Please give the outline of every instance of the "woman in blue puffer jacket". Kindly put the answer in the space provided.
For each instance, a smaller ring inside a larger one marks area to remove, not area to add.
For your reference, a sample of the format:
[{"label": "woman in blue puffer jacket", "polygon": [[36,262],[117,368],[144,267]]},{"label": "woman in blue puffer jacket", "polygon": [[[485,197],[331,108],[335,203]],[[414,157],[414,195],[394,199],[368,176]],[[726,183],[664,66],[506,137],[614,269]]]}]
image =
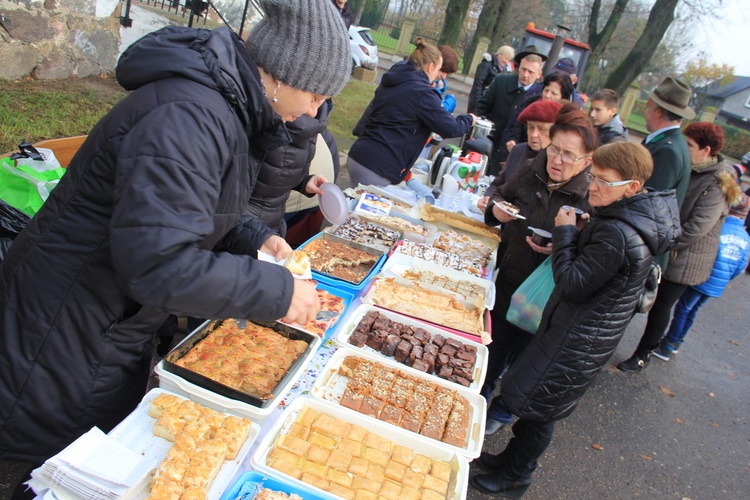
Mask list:
[{"label": "woman in blue puffer jacket", "polygon": [[722,228],[718,253],[709,279],[703,284],[688,288],[680,298],[675,308],[669,330],[665,338],[652,355],[667,362],[673,353],[677,353],[696,317],[698,310],[712,297],[720,297],[730,281],[740,274],[747,266],[750,253],[750,237],[744,228],[744,222],[750,210],[750,198],[745,194],[741,194],[739,201],[732,205],[727,218]]}]

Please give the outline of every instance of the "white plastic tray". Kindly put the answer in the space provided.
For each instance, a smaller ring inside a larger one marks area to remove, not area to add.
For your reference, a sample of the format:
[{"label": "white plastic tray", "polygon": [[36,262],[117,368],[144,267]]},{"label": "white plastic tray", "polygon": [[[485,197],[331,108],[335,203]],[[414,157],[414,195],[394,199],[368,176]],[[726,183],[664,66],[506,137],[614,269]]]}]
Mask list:
[{"label": "white plastic tray", "polygon": [[390,319],[405,325],[409,325],[424,329],[432,335],[441,335],[446,338],[452,338],[462,343],[466,343],[476,347],[477,351],[476,361],[473,372],[473,381],[467,389],[461,385],[441,378],[434,374],[426,374],[437,379],[445,381],[458,388],[464,388],[474,392],[479,392],[484,382],[487,370],[488,356],[488,351],[487,347],[477,342],[469,340],[464,337],[456,335],[444,330],[403,315],[371,305],[360,304],[352,313],[341,327],[335,341],[342,347],[347,347],[353,350],[366,352],[380,358],[390,360],[396,363],[398,367],[410,373],[414,372],[420,374],[425,375],[425,373],[398,362],[393,357],[387,356],[366,345],[359,347],[350,344],[349,340],[356,327],[364,316],[370,311],[376,311]]},{"label": "white plastic tray", "polygon": [[485,303],[485,307],[490,310],[494,307],[495,301],[495,287],[493,282],[487,279],[480,278],[469,273],[463,272],[450,268],[432,263],[418,257],[414,257],[398,252],[397,252],[390,256],[381,270],[381,274],[391,277],[402,276],[406,270],[411,270],[419,272],[429,271],[437,275],[445,276],[451,279],[465,281],[478,285],[486,290]]},{"label": "white plastic tray", "polygon": [[286,418],[279,418],[261,440],[251,459],[253,468],[271,477],[278,478],[302,488],[309,489],[326,498],[338,499],[339,497],[291,477],[266,465],[266,457],[280,432],[286,432],[304,407],[308,407],[317,411],[322,412],[346,422],[364,427],[370,432],[395,443],[412,449],[416,452],[449,463],[452,469],[447,500],[465,500],[467,495],[469,466],[467,458],[445,447],[437,446],[434,440],[424,439],[422,436],[399,429],[356,412],[348,411],[344,408],[324,401],[301,397],[295,400],[282,415]]},{"label": "white plastic tray", "polygon": [[407,371],[402,368],[408,368],[392,360],[366,353],[359,349],[345,347],[340,349],[333,355],[320,374],[310,394],[314,398],[324,400],[338,405],[348,382],[347,378],[338,374],[339,367],[346,357],[353,356],[380,363],[387,367],[403,372],[456,391],[461,395],[467,398],[470,407],[468,437],[468,441],[465,448],[455,446],[403,429],[396,425],[382,422],[374,417],[360,413],[345,407],[339,406],[342,411],[359,415],[371,422],[377,422],[382,423],[390,428],[392,432],[405,433],[430,442],[437,446],[465,456],[471,459],[479,457],[484,439],[486,416],[486,400],[479,394],[460,387],[453,383],[413,370]]},{"label": "white plastic tray", "polygon": [[[490,310],[483,308],[480,315],[482,323],[482,332],[460,330],[451,326],[444,325],[430,320],[429,311],[415,311],[413,315],[402,311],[397,311],[376,303],[374,296],[380,283],[387,279],[394,279],[396,283],[406,286],[414,287],[414,282],[398,277],[394,278],[380,277],[374,280],[364,297],[361,300],[362,304],[375,305],[383,309],[392,310],[400,314],[419,319],[446,331],[455,332],[465,337],[470,336],[472,340],[486,344],[488,344],[491,337],[490,322]],[[466,307],[470,306],[466,301],[462,301]]]},{"label": "white plastic tray", "polygon": [[[144,397],[135,410],[114,428],[109,434],[114,440],[143,456],[140,467],[157,469],[166,456],[173,443],[163,438],[154,435],[153,430],[156,419],[148,415],[150,404],[158,394],[169,392],[162,389],[152,389]],[[230,483],[239,467],[244,462],[260,431],[260,425],[253,423],[247,440],[234,460],[226,461],[215,478],[208,493],[208,500],[219,499]],[[134,497],[139,500],[149,498],[149,483],[145,483],[144,490]]]},{"label": "white plastic tray", "polygon": [[[261,422],[269,416],[287,394],[293,385],[300,377],[319,347],[322,339],[316,335],[308,334],[313,338],[309,347],[297,364],[295,370],[287,375],[270,404],[263,408],[224,396],[190,382],[164,368],[164,362],[160,361],[154,368],[155,372],[159,379],[159,387],[190,399],[195,402],[215,410],[241,416],[245,416],[256,422]],[[196,328],[193,334],[201,331],[210,321]],[[191,337],[187,336],[183,341],[183,343]]]}]

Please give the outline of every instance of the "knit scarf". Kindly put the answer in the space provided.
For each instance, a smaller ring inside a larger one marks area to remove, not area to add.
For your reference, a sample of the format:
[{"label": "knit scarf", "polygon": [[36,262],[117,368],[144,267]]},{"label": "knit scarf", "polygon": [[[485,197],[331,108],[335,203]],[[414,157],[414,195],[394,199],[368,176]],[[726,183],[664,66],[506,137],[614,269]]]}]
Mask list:
[{"label": "knit scarf", "polygon": [[705,162],[698,164],[692,165],[691,167],[692,171],[696,172],[700,172],[705,169],[711,166],[716,164],[718,161],[718,157],[714,157],[709,160]]}]

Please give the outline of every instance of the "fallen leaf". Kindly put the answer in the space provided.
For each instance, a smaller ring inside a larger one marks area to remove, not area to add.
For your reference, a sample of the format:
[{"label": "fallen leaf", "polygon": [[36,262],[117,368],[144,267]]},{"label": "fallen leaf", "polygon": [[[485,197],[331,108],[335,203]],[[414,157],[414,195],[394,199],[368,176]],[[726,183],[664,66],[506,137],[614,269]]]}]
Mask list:
[{"label": "fallen leaf", "polygon": [[651,461],[654,459],[651,456],[647,455],[638,455],[638,457],[642,458],[642,459]]},{"label": "fallen leaf", "polygon": [[602,446],[596,443],[594,443],[593,445],[592,443],[592,448],[600,451],[604,449]]},{"label": "fallen leaf", "polygon": [[682,425],[683,424],[683,420],[679,418],[676,418],[676,421],[677,423]]},{"label": "fallen leaf", "polygon": [[735,379],[737,378],[737,374],[733,373],[730,377],[731,379]]},{"label": "fallen leaf", "polygon": [[730,345],[731,344],[739,347],[740,345],[739,343],[731,340],[729,340]]},{"label": "fallen leaf", "polygon": [[713,392],[709,392],[708,395],[710,397],[715,397],[715,394]]},{"label": "fallen leaf", "polygon": [[676,397],[676,396],[672,391],[667,388],[663,386],[659,386],[659,389],[665,394],[671,397]]},{"label": "fallen leaf", "polygon": [[709,424],[711,427],[715,427],[716,428],[720,427],[720,424],[714,422],[710,422]]}]

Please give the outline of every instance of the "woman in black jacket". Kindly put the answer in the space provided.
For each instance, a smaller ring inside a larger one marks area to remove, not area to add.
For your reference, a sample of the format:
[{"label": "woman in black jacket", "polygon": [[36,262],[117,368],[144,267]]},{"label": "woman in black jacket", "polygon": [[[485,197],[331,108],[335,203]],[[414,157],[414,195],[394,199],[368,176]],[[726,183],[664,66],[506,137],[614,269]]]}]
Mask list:
[{"label": "woman in black jacket", "polygon": [[679,213],[674,192],[643,192],[642,187],[654,168],[651,156],[645,148],[634,143],[619,142],[601,147],[594,152],[592,172],[585,174],[590,183],[589,201],[593,209],[590,221],[577,228],[575,212],[561,208],[554,221],[552,260],[555,288],[545,308],[539,329],[531,342],[511,366],[502,381],[502,400],[519,419],[513,426],[513,437],[503,451],[496,455],[483,452],[477,462],[490,473],[472,476],[471,484],[484,493],[501,494],[508,498],[520,498],[528,488],[538,460],[551,441],[554,422],[570,415],[596,375],[610,358],[635,311],[653,256],[667,250],[679,236]]}]

